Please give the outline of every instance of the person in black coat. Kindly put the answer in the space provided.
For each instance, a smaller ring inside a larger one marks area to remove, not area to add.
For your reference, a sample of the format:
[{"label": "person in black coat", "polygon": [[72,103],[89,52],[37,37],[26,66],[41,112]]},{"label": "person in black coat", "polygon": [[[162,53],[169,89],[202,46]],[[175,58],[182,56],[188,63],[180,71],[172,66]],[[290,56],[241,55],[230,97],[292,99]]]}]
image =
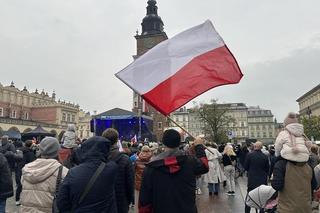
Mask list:
[{"label": "person in black coat", "polygon": [[148,213],[196,213],[197,209],[195,201],[196,176],[201,175],[208,172],[208,161],[202,144],[203,140],[199,138],[194,141],[195,156],[186,154],[184,151],[179,150],[180,140],[181,140],[179,132],[172,129],[164,131],[162,142],[166,147],[164,152],[158,155],[147,164],[144,170],[141,188],[139,198],[139,212]]},{"label": "person in black coat", "polygon": [[15,159],[16,149],[14,145],[9,141],[9,137],[7,135],[3,135],[0,142],[1,143],[0,150],[1,153],[6,157],[9,167],[12,170],[10,171],[14,171],[15,165]]},{"label": "person in black coat", "polygon": [[[81,145],[82,161],[78,166],[71,168],[62,183],[57,198],[57,206],[60,212],[87,213],[85,212],[113,213],[117,213],[116,200],[114,190],[117,172],[117,166],[115,162],[107,162],[107,156],[109,153],[111,142],[102,137],[95,136],[90,138]],[[102,164],[106,165],[82,201],[79,200],[83,195],[86,188],[90,180],[97,170]]]},{"label": "person in black coat", "polygon": [[108,159],[113,161],[117,163],[118,167],[118,172],[116,180],[115,190],[117,205],[118,213],[128,213],[129,207],[130,204],[134,204],[134,192],[135,194],[134,185],[134,172],[132,164],[129,157],[124,153],[119,152],[119,148],[118,148],[117,144],[119,137],[118,131],[112,128],[108,128],[103,132],[102,136],[110,140],[111,144],[111,148],[110,153]]},{"label": "person in black coat", "polygon": [[12,182],[11,173],[6,157],[1,153],[0,154],[0,212],[5,212],[7,198],[12,197],[13,195],[13,186]]},{"label": "person in black coat", "polygon": [[17,159],[15,171],[15,175],[16,185],[17,185],[15,197],[16,201],[16,205],[20,205],[20,196],[22,189],[21,180],[22,172],[22,168],[27,164],[35,160],[36,160],[36,158],[34,150],[31,148],[33,144],[31,140],[27,140],[24,144],[24,146],[19,146],[16,142],[17,152],[21,152],[23,156],[20,160],[20,158]]},{"label": "person in black coat", "polygon": [[[248,192],[252,190],[261,185],[267,185],[269,170],[269,162],[268,157],[261,151],[263,144],[259,141],[254,144],[254,148],[253,152],[249,153],[246,158],[244,167],[245,169],[248,173],[248,179],[247,190]],[[250,213],[250,207],[246,205],[245,208],[245,213]]]}]

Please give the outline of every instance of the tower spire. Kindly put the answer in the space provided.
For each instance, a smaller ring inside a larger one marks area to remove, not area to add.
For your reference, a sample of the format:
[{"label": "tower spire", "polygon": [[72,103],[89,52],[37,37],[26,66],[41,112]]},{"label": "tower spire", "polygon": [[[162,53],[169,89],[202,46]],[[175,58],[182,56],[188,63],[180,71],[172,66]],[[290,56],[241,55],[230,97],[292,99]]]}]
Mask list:
[{"label": "tower spire", "polygon": [[147,8],[147,13],[142,22],[142,35],[147,35],[160,34],[164,32],[163,29],[164,24],[160,16],[158,16],[158,9],[156,0],[148,0],[147,4],[148,4]]}]

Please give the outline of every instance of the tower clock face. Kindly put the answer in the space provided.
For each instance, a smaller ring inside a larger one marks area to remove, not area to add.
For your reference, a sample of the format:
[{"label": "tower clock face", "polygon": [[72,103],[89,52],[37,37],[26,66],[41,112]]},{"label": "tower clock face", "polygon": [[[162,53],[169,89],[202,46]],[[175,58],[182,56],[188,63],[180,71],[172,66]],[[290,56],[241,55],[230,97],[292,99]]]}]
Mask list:
[{"label": "tower clock face", "polygon": [[155,44],[152,38],[145,38],[144,41],[144,46],[149,49],[151,49],[154,45],[155,47]]}]

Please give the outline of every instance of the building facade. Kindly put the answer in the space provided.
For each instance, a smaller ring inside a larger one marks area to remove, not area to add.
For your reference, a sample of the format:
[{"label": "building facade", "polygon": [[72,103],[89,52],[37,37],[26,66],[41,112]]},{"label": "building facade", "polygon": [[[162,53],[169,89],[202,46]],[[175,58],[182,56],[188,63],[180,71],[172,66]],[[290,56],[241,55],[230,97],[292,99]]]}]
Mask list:
[{"label": "building facade", "polygon": [[318,85],[297,99],[297,101],[299,105],[299,114],[302,116],[320,116],[320,84]]},{"label": "building facade", "polygon": [[63,102],[65,101],[56,100],[56,95],[54,91],[50,97],[47,92],[42,91],[40,94],[37,89],[35,92],[29,92],[25,86],[23,90],[16,88],[13,82],[8,86],[4,86],[0,84],[0,132],[11,130],[17,131],[21,133],[29,131],[40,125],[46,130],[56,134],[57,136],[62,133],[68,123],[78,123],[79,115],[79,106],[74,104]]},{"label": "building facade", "polygon": [[222,107],[228,107],[228,110],[226,114],[230,116],[234,119],[234,122],[231,122],[228,128],[229,129],[228,133],[230,137],[234,140],[234,142],[240,143],[241,142],[245,142],[248,137],[248,109],[245,103],[231,103],[229,104],[221,104]]},{"label": "building facade", "polygon": [[265,143],[269,144],[274,142],[276,134],[276,124],[274,120],[274,117],[271,111],[272,110],[266,110],[259,107],[249,107],[248,110],[248,119],[249,133],[249,137],[252,139],[256,139]]},{"label": "building facade", "polygon": [[86,112],[82,110],[80,110],[79,115],[79,121],[77,125],[77,130],[78,136],[81,140],[84,139],[88,139],[88,138],[93,136],[94,134],[95,133],[91,132],[90,123],[92,119],[92,117],[89,112]]},{"label": "building facade", "polygon": [[188,125],[189,126],[188,129],[190,134],[195,137],[200,135],[204,135],[205,133],[203,129],[204,129],[204,122],[200,120],[198,113],[193,109],[188,109],[189,114]]},{"label": "building facade", "polygon": [[[137,35],[135,37],[137,44],[137,52],[133,59],[136,59],[142,55],[155,46],[159,43],[167,39],[168,39],[163,27],[164,25],[162,20],[160,16],[158,16],[158,11],[157,2],[154,0],[148,0],[147,13],[142,22],[142,31],[140,35],[137,31]],[[141,115],[142,114],[152,117],[153,121],[153,131],[158,141],[161,140],[164,129],[167,127],[167,121],[166,117],[144,101],[140,95],[134,92],[133,97],[133,107],[132,111]]]}]

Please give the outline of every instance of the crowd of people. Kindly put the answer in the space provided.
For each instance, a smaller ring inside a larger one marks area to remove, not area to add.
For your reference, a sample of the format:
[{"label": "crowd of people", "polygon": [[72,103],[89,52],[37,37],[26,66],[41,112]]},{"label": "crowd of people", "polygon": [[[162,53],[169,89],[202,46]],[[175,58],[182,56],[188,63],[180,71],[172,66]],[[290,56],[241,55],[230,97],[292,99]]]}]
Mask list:
[{"label": "crowd of people", "polygon": [[[268,201],[278,201],[267,212],[292,213],[310,213],[312,209],[312,201],[320,199],[320,167],[319,149],[317,145],[313,145],[304,134],[303,127],[298,121],[297,114],[289,113],[284,122],[284,129],[279,134],[274,144],[266,147],[263,143],[258,141],[253,144],[236,145],[229,143],[218,145],[212,142],[205,142],[203,138],[197,138],[188,144],[182,144],[179,132],[171,129],[165,131],[161,143],[123,143],[119,147],[119,135],[116,129],[110,128],[105,130],[101,136],[95,136],[83,141],[77,139],[74,126],[70,125],[60,141],[53,137],[45,137],[39,142],[28,140],[24,142],[11,142],[7,136],[1,137],[0,156],[0,213],[5,212],[6,200],[15,194],[16,205],[20,205],[21,212],[93,212],[128,213],[130,208],[137,208],[140,213],[196,213],[197,209],[195,200],[197,194],[202,194],[201,188],[204,182],[207,186],[209,196],[219,196],[221,184],[226,188],[227,196],[233,196],[237,193],[235,185],[236,172],[241,176],[247,176],[247,189],[248,193],[264,185],[271,187],[277,192]],[[12,172],[15,172],[16,189],[14,194],[12,179]],[[246,203],[244,213],[250,213],[251,207]],[[265,212],[262,206],[260,212]]]}]

